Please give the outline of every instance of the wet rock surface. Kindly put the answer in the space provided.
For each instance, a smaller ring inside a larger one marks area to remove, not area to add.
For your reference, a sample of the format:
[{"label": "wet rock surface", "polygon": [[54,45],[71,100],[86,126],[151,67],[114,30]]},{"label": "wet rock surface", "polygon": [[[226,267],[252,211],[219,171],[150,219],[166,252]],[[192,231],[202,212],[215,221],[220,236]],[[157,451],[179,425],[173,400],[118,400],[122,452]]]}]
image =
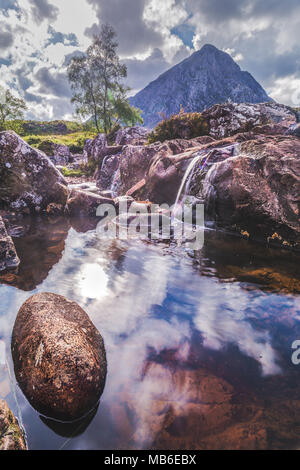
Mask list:
[{"label": "wet rock surface", "polygon": [[205,178],[203,184],[203,196],[205,200],[207,211],[220,225],[232,227],[237,226],[241,232],[246,232],[255,238],[262,238],[266,241],[270,239],[288,247],[299,248],[300,238],[300,224],[299,220],[300,202],[300,143],[297,138],[279,137],[258,138],[252,141],[241,143],[238,156],[228,158],[212,166]]},{"label": "wet rock surface", "polygon": [[9,269],[14,269],[18,267],[20,263],[12,238],[8,234],[4,222],[0,215],[0,272]]},{"label": "wet rock surface", "polygon": [[15,417],[4,400],[0,400],[0,451],[5,450],[26,450],[27,448],[24,433],[19,426],[17,419]]},{"label": "wet rock surface", "polygon": [[14,211],[24,213],[38,213],[45,210],[50,203],[56,203],[64,205],[67,199],[68,192],[66,182],[61,174],[45,154],[32,148],[13,132],[1,132],[0,135],[0,207]]},{"label": "wet rock surface", "polygon": [[30,297],[20,309],[14,326],[12,338],[12,353],[16,377],[23,392],[34,408],[48,417],[64,421],[72,421],[80,418],[90,411],[97,404],[104,389],[107,367],[105,350],[103,340],[100,334],[84,311],[79,305],[61,296],[50,293],[41,293]]}]

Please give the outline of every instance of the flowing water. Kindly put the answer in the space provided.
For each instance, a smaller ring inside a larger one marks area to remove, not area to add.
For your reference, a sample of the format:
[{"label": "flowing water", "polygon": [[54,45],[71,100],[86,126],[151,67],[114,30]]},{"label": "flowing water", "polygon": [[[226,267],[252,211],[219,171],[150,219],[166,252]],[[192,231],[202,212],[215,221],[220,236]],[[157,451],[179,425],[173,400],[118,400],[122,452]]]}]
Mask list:
[{"label": "flowing water", "polygon": [[[0,276],[0,398],[4,398],[24,425],[30,449],[119,449],[294,448],[300,447],[300,366],[292,364],[292,343],[300,337],[300,254],[272,249],[214,231],[206,232],[203,250],[195,252],[174,245],[133,240],[123,241],[102,239],[97,236],[94,221],[60,219],[47,221],[27,220],[24,237],[14,239],[21,262],[19,272]],[[15,382],[10,352],[10,338],[16,315],[23,302],[34,293],[45,291],[61,294],[79,303],[86,311],[104,337],[108,362],[108,374],[105,389],[98,408],[81,423],[65,425],[40,416],[30,405]]]}]

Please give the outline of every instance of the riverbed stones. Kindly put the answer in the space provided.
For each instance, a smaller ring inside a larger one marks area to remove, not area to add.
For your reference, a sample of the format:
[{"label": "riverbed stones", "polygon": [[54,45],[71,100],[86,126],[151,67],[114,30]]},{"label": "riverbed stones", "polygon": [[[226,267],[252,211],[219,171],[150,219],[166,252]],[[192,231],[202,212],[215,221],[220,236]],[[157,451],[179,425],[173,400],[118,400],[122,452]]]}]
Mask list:
[{"label": "riverbed stones", "polygon": [[106,356],[104,344],[102,337],[85,312],[78,304],[63,297],[52,293],[39,293],[31,297],[23,304],[18,313],[12,334],[12,353],[14,364],[15,374],[20,387],[30,403],[37,411],[46,416],[63,421],[71,421],[79,419],[96,406],[102,394],[105,384],[107,369]]},{"label": "riverbed stones", "polygon": [[4,400],[0,400],[0,450],[26,450],[26,445],[25,438],[24,434],[19,425],[17,420],[9,408],[7,404]]}]

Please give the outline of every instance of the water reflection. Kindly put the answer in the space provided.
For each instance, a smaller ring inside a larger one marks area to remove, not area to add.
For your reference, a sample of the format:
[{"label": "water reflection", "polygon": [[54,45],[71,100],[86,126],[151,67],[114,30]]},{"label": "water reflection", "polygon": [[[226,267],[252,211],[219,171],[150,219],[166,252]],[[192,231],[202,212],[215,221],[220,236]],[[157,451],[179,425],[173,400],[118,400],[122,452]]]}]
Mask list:
[{"label": "water reflection", "polygon": [[[213,232],[208,232],[204,248],[197,253],[164,244],[148,244],[135,240],[131,242],[100,240],[93,229],[86,231],[81,224],[47,226],[47,254],[42,255],[45,246],[32,237],[32,232],[18,241],[22,265],[16,282],[0,286],[0,343],[9,344],[12,326],[19,307],[33,292],[48,291],[64,295],[77,302],[86,310],[104,338],[107,351],[108,367],[107,383],[97,412],[78,433],[61,428],[56,424],[41,420],[9,377],[9,351],[7,347],[8,366],[0,366],[0,388],[14,411],[22,416],[31,448],[95,449],[134,448],[148,447],[165,449],[226,448],[285,448],[299,445],[300,420],[299,371],[290,361],[292,340],[300,339],[300,304],[298,290],[300,264],[297,255],[268,249]],[[49,249],[56,254],[49,263]],[[38,258],[35,268],[28,261]],[[40,255],[34,254],[37,245]]]}]

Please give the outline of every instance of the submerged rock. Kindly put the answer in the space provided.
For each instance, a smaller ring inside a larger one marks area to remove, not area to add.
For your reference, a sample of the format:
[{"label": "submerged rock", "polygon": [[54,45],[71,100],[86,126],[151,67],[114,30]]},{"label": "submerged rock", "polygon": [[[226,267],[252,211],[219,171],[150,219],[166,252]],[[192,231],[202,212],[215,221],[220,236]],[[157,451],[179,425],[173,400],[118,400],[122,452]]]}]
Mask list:
[{"label": "submerged rock", "polygon": [[66,181],[46,155],[39,151],[31,147],[13,132],[0,132],[0,207],[17,212],[25,213],[45,211],[50,202],[65,205],[68,193]]},{"label": "submerged rock", "polygon": [[46,416],[63,421],[72,421],[80,418],[96,406],[102,394],[105,384],[107,369],[106,356],[104,344],[102,337],[82,308],[77,304],[61,296],[50,293],[40,293],[29,298],[20,309],[14,326],[12,338],[12,353],[16,378],[24,394],[35,409]]},{"label": "submerged rock", "polygon": [[0,217],[0,271],[8,269],[17,268],[20,263],[12,238],[8,234],[5,225],[1,216]]},{"label": "submerged rock", "polygon": [[4,400],[0,400],[0,451],[5,450],[27,450],[24,433],[19,426],[17,419],[15,417]]}]

